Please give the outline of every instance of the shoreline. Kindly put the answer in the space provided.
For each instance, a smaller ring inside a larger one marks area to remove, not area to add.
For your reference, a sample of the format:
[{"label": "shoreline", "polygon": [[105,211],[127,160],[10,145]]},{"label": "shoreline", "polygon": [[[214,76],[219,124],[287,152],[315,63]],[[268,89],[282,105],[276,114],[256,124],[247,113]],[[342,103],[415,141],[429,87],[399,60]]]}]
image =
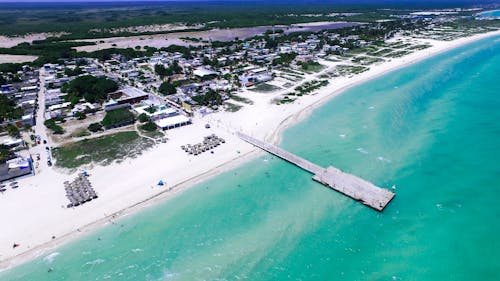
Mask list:
[{"label": "shoreline", "polygon": [[[369,71],[356,75],[351,78],[345,78],[345,83],[332,83],[325,87],[318,90],[317,94],[300,98],[287,109],[293,109],[289,112],[285,112],[283,117],[277,125],[270,126],[268,131],[261,137],[275,144],[280,142],[286,129],[308,117],[314,110],[351,88],[401,68],[406,67],[442,53],[485,38],[500,35],[500,30],[490,32],[469,37],[460,38],[454,41],[435,43],[431,48],[415,52],[406,56],[386,62],[378,66],[372,66]],[[159,203],[163,203],[174,198],[189,188],[250,161],[263,154],[259,149],[247,146],[241,154],[224,159],[224,161],[202,173],[197,174],[175,184],[169,189],[151,195],[101,218],[85,224],[77,229],[82,231],[74,230],[59,236],[51,241],[39,244],[16,255],[6,256],[0,263],[0,272],[4,271],[32,260],[47,253],[53,249],[68,243],[79,237],[88,234],[115,219],[121,218]],[[283,109],[289,105],[281,105],[279,109]],[[101,172],[104,168],[96,168]],[[132,162],[137,159],[126,160]],[[305,103],[305,106],[300,103]]]}]

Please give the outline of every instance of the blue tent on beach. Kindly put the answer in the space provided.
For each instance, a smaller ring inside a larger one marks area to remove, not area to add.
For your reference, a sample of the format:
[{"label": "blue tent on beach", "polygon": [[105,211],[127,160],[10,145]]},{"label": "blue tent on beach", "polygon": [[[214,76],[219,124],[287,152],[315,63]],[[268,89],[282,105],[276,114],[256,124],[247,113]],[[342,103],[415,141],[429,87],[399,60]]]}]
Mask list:
[{"label": "blue tent on beach", "polygon": [[159,186],[163,186],[164,184],[164,183],[161,179],[158,183]]}]

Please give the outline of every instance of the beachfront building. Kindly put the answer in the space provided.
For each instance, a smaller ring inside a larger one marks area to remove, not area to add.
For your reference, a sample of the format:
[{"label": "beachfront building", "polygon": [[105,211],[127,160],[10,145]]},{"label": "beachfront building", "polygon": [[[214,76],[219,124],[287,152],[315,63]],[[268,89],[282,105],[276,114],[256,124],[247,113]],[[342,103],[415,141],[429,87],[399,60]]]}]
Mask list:
[{"label": "beachfront building", "polygon": [[178,115],[160,119],[154,122],[157,126],[159,128],[163,130],[168,130],[192,124],[192,120],[189,118],[183,115]]},{"label": "beachfront building", "polygon": [[139,115],[144,114],[149,117],[151,121],[155,123],[157,127],[163,130],[167,130],[184,126],[192,124],[192,120],[190,118],[183,115],[179,113],[176,109],[168,107],[164,105],[155,106],[153,105],[149,106],[145,105],[132,109]]},{"label": "beachfront building", "polygon": [[137,88],[133,87],[127,87],[110,94],[111,99],[115,99],[118,104],[135,104],[148,99],[149,98],[149,94]]},{"label": "beachfront building", "polygon": [[30,158],[26,158],[19,156],[5,162],[5,163],[0,164],[0,182],[14,179],[19,177],[33,174],[32,164],[32,160]]}]

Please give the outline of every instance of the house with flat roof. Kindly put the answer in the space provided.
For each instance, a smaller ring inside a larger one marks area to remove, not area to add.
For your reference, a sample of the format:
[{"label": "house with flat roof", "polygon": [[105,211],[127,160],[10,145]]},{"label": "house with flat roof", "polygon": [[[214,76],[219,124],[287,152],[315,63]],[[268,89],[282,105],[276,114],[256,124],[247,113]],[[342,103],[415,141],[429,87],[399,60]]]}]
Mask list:
[{"label": "house with flat roof", "polygon": [[201,78],[207,77],[210,76],[217,76],[218,74],[218,73],[212,70],[211,70],[204,68],[198,68],[193,71],[193,75],[197,76]]},{"label": "house with flat roof", "polygon": [[145,100],[149,98],[149,94],[137,88],[133,87],[127,87],[110,94],[110,97],[115,100],[119,104],[135,104]]},{"label": "house with flat roof", "polygon": [[159,128],[163,130],[167,130],[176,128],[192,124],[192,123],[191,119],[183,115],[178,115],[169,117],[161,119],[154,121],[154,122],[158,127]]}]

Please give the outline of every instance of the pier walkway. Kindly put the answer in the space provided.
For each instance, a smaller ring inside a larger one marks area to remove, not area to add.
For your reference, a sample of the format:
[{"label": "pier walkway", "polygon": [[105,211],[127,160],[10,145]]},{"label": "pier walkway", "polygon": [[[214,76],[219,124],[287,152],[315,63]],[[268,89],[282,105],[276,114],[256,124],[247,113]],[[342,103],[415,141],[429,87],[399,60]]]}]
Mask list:
[{"label": "pier walkway", "polygon": [[345,173],[338,169],[333,167],[324,168],[278,147],[251,137],[242,133],[237,133],[238,137],[247,142],[289,162],[313,174],[313,179],[318,182],[329,187],[334,190],[354,199],[378,211],[382,211],[395,195],[393,192],[376,186],[369,182],[350,174]]}]

